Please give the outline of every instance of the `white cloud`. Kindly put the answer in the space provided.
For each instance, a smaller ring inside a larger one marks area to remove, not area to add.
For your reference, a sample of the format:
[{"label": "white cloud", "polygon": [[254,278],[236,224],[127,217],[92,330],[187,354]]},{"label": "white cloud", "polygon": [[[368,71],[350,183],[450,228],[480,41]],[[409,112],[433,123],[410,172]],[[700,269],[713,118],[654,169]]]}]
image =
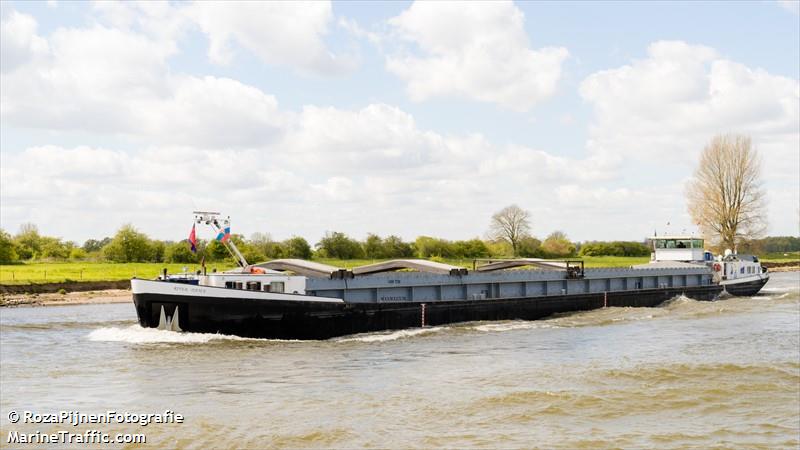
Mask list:
[{"label": "white cloud", "polygon": [[[169,69],[168,60],[177,50],[173,38],[95,24],[89,28],[59,28],[46,39],[35,34],[36,22],[28,16],[11,14],[9,29],[15,32],[15,40],[3,40],[3,45],[14,46],[9,52],[12,61],[28,61],[12,71],[3,71],[0,107],[3,123],[32,128],[122,134],[141,140],[154,139],[163,144],[194,145],[200,147],[261,145],[275,140],[280,134],[286,118],[279,110],[275,97],[233,79],[175,74]],[[143,28],[149,27],[147,20],[135,19],[136,15],[121,4],[122,10],[104,11],[122,25],[129,26],[138,20]],[[148,17],[162,17],[170,13],[156,8]]]},{"label": "white cloud", "polygon": [[8,16],[0,21],[0,65],[2,72],[10,72],[25,63],[47,52],[48,48],[47,43],[44,39],[37,35],[37,23],[33,17],[16,11],[11,11]]},{"label": "white cloud", "polygon": [[417,2],[389,22],[400,38],[416,45],[422,56],[407,48],[400,54],[389,56],[386,61],[387,69],[405,81],[409,95],[417,102],[440,96],[464,97],[480,101],[495,103],[514,110],[526,111],[554,93],[561,74],[561,67],[569,52],[563,47],[548,47],[535,50],[531,48],[524,26],[524,14],[511,2]]},{"label": "white cloud", "polygon": [[189,9],[187,13],[208,36],[210,42],[208,55],[212,61],[219,64],[227,64],[232,61],[234,51],[230,45],[232,41],[252,53],[265,63],[289,66],[307,73],[325,74],[351,70],[356,63],[351,56],[335,54],[328,49],[323,39],[333,19],[332,4],[326,1],[300,3],[286,2],[241,2],[234,8],[227,4],[211,2],[196,2]]},{"label": "white cloud", "polygon": [[649,159],[654,155],[679,159],[694,155],[713,134],[723,132],[738,132],[759,136],[796,135],[800,116],[798,98],[800,91],[797,80],[775,75],[721,58],[711,48],[672,41],[662,41],[649,45],[647,58],[616,69],[601,71],[591,75],[582,82],[580,92],[595,110],[591,133],[591,149],[595,151],[612,151],[630,156]]},{"label": "white cloud", "polygon": [[[201,149],[194,147],[157,145],[130,152],[84,147],[39,146],[2,156],[1,174],[4,223],[56,223],[54,217],[71,218],[75,221],[58,221],[62,233],[84,237],[112,233],[121,223],[133,221],[151,234],[165,238],[184,232],[174,227],[192,208],[220,208],[237,217],[257,218],[240,226],[247,233],[259,230],[257,220],[263,215],[275,237],[299,234],[314,239],[333,226],[359,237],[369,231],[398,234],[411,238],[423,233],[464,238],[482,234],[486,224],[474,217],[486,217],[509,202],[548,204],[555,208],[553,189],[561,177],[580,181],[604,175],[592,163],[560,157],[525,147],[493,144],[480,135],[447,136],[418,128],[411,114],[387,105],[373,104],[357,110],[309,107],[286,123],[277,140],[252,148]],[[453,219],[464,224],[463,229],[453,229]],[[42,205],[33,214],[32,205]]]},{"label": "white cloud", "polygon": [[[717,133],[738,133],[750,135],[764,157],[766,179],[770,204],[770,222],[779,229],[786,229],[793,219],[785,215],[800,202],[800,120],[800,85],[797,80],[769,73],[763,70],[725,59],[711,48],[678,41],[660,41],[649,45],[647,57],[618,68],[593,73],[583,81],[580,88],[581,95],[595,109],[587,147],[591,156],[603,159],[615,157],[619,160],[639,162],[630,165],[631,170],[652,174],[651,183],[665,187],[680,183],[691,174],[704,146]],[[775,194],[788,187],[792,193],[788,198]],[[677,194],[672,202],[683,205],[683,192]]]}]

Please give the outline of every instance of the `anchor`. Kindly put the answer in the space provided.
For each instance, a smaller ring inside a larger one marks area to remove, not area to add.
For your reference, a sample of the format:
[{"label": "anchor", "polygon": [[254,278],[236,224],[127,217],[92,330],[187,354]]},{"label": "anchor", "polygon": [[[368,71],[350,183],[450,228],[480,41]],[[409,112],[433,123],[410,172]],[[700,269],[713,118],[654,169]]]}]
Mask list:
[{"label": "anchor", "polygon": [[179,325],[179,308],[180,307],[176,306],[173,314],[171,317],[167,317],[165,313],[164,307],[162,304],[161,308],[160,313],[159,323],[157,328],[161,330],[177,331],[178,332],[182,331]]}]

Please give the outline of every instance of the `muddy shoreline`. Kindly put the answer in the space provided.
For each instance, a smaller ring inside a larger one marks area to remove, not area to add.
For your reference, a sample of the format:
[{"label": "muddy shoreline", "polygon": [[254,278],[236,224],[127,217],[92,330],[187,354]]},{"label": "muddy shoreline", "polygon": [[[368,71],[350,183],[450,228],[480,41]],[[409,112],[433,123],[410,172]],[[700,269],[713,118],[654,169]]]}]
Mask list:
[{"label": "muddy shoreline", "polygon": [[71,292],[62,294],[60,293],[46,293],[0,294],[0,307],[37,306],[56,306],[90,304],[117,303],[123,303],[132,302],[131,293],[130,289],[112,289],[108,290],[86,291]]}]

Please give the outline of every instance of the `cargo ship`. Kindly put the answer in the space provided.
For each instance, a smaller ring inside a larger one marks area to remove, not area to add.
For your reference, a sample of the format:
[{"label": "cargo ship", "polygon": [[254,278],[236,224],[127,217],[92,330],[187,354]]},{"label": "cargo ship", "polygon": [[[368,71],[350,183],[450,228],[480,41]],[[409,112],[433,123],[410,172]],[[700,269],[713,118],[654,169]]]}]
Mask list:
[{"label": "cargo ship", "polygon": [[[230,240],[223,241],[240,266],[235,270],[220,272],[171,275],[165,272],[156,280],[134,279],[130,283],[140,326],[179,331],[226,334],[257,338],[290,339],[324,339],[351,334],[475,321],[534,320],[560,313],[608,307],[652,307],[680,295],[699,300],[714,300],[725,290],[734,294],[753,295],[769,277],[757,261],[742,259],[716,260],[704,251],[701,238],[666,236],[653,238],[654,251],[651,263],[627,268],[586,268],[580,260],[557,261],[533,258],[476,260],[471,269],[430,261],[409,259],[388,261],[347,269],[296,259],[282,259],[250,265]],[[221,220],[218,213],[196,212],[195,222],[208,224],[223,237],[229,227],[229,219]],[[748,284],[740,290],[723,283],[739,276]],[[751,274],[757,265],[759,274]]]}]

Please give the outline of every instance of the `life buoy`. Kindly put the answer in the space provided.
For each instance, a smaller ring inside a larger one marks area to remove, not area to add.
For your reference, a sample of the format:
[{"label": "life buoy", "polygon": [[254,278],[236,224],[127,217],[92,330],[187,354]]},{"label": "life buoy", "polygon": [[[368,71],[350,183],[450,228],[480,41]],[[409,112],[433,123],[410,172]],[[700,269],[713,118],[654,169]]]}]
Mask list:
[{"label": "life buoy", "polygon": [[259,267],[251,267],[250,269],[250,273],[257,274],[265,274],[266,272],[267,271],[263,268]]},{"label": "life buoy", "polygon": [[717,272],[721,271],[722,266],[718,263],[716,263],[713,265],[713,269]]}]

